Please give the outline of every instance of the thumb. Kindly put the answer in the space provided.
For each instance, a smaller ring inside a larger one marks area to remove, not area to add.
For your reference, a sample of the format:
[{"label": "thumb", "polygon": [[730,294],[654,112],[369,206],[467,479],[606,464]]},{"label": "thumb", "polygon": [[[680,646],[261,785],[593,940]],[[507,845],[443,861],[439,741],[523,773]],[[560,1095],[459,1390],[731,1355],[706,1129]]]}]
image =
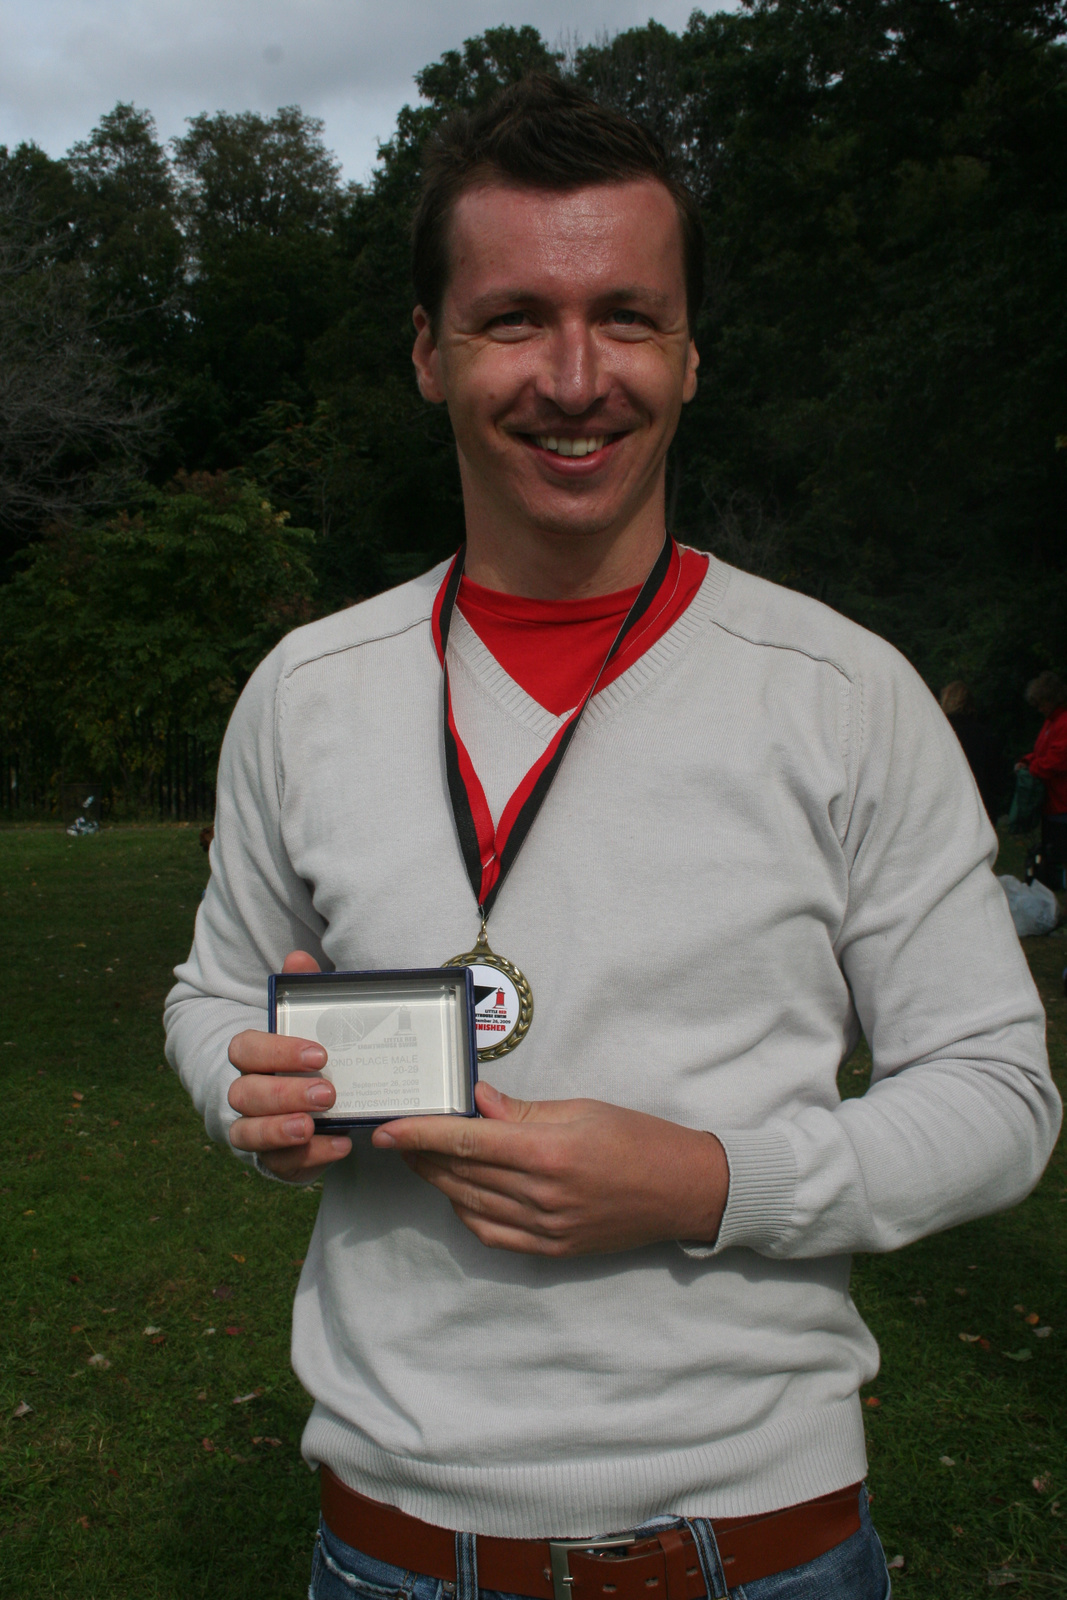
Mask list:
[{"label": "thumb", "polygon": [[475,1095],[477,1108],[483,1118],[513,1122],[535,1121],[558,1122],[573,1120],[579,1113],[577,1109],[583,1103],[572,1101],[526,1101],[508,1095],[481,1079],[476,1086]]},{"label": "thumb", "polygon": [[285,958],[282,969],[283,973],[308,972],[317,972],[321,970],[317,960],[307,952],[296,950],[289,953]]}]

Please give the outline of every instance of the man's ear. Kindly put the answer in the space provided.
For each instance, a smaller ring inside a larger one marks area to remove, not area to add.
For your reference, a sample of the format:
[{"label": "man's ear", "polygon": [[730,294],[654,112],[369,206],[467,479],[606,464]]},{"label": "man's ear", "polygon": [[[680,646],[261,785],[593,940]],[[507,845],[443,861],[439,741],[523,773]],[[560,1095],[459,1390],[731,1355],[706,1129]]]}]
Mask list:
[{"label": "man's ear", "polygon": [[688,346],[686,370],[683,383],[683,402],[687,403],[695,397],[698,385],[697,373],[700,363],[700,358],[694,341],[690,339]]},{"label": "man's ear", "polygon": [[429,313],[420,305],[413,311],[413,321],[416,331],[416,336],[411,357],[416,370],[419,391],[424,399],[432,403],[444,403],[446,398],[439,379],[439,351],[432,331]]}]

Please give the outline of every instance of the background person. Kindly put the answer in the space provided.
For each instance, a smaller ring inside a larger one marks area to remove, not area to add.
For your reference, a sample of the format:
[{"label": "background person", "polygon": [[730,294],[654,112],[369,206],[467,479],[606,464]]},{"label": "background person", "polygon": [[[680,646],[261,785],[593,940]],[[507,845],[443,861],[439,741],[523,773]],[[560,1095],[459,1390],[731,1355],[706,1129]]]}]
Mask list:
[{"label": "background person", "polygon": [[1044,720],[1032,750],[1017,763],[1017,768],[1024,768],[1045,785],[1041,847],[1046,863],[1060,867],[1067,865],[1067,686],[1056,673],[1046,670],[1028,684],[1025,694],[1026,702],[1039,712]]},{"label": "background person", "polygon": [[[848,1294],[850,1251],[886,1249],[1019,1200],[1038,1178],[1059,1124],[1036,996],[989,860],[996,845],[955,739],[921,680],[892,648],[820,605],[664,539],[665,458],[682,406],[696,390],[700,244],[695,208],[649,134],[562,84],[536,79],[445,128],[432,150],[415,235],[415,367],[423,397],[450,410],[467,517],[464,568],[458,561],[289,636],[256,671],[235,711],[222,757],[211,885],[168,1007],[168,1051],[213,1132],[266,1172],[293,1182],[324,1174],[323,1198],[294,1304],[293,1365],[315,1401],[302,1449],[322,1470],[324,1514],[310,1592],[324,1600],[364,1587],[427,1599],[484,1588],[545,1599],[610,1583],[619,1600],[741,1593],[751,1600],[885,1600],[889,1578],[866,1511],[860,1387],[877,1371],[877,1349]],[[266,975],[273,969],[434,967],[469,946],[499,872],[509,802],[552,748],[625,618],[630,621],[491,913],[492,946],[524,969],[536,1000],[531,1032],[478,1086],[481,1120],[405,1118],[358,1140],[313,1133],[312,1111],[333,1102],[321,1045],[264,1032]],[[835,1078],[863,1029],[873,1049],[873,1088],[842,1104]],[[457,740],[466,748],[473,872],[448,775]]]},{"label": "background person", "polygon": [[990,821],[995,824],[1007,777],[1007,764],[988,725],[978,716],[969,687],[962,680],[954,680],[944,687],[940,696],[941,707],[960,742],[977,784]]}]

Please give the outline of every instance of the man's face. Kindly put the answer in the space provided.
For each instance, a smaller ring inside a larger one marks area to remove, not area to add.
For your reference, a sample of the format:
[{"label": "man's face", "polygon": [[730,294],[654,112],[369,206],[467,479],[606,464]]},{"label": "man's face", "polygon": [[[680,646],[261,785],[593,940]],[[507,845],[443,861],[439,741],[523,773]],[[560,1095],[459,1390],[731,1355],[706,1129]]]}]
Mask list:
[{"label": "man's face", "polygon": [[413,355],[423,397],[447,403],[457,442],[469,529],[485,519],[503,533],[523,527],[574,537],[620,529],[662,507],[665,456],[683,404],[695,394],[698,357],[687,327],[681,224],[668,190],[651,179],[557,193],[492,184],[463,192],[454,209],[450,232],[450,280],[435,333],[421,307],[415,314],[417,337]]}]

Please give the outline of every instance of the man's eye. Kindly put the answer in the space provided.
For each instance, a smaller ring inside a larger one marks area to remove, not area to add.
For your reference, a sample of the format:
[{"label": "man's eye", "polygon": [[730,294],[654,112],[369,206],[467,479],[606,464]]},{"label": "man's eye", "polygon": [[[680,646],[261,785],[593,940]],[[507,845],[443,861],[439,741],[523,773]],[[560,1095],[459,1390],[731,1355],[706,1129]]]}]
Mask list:
[{"label": "man's eye", "polygon": [[614,310],[611,314],[611,320],[620,325],[629,326],[636,325],[640,320],[638,314],[632,310],[622,308]]},{"label": "man's eye", "polygon": [[495,319],[498,326],[514,328],[523,326],[527,318],[527,313],[523,311],[515,311],[502,314]]}]

